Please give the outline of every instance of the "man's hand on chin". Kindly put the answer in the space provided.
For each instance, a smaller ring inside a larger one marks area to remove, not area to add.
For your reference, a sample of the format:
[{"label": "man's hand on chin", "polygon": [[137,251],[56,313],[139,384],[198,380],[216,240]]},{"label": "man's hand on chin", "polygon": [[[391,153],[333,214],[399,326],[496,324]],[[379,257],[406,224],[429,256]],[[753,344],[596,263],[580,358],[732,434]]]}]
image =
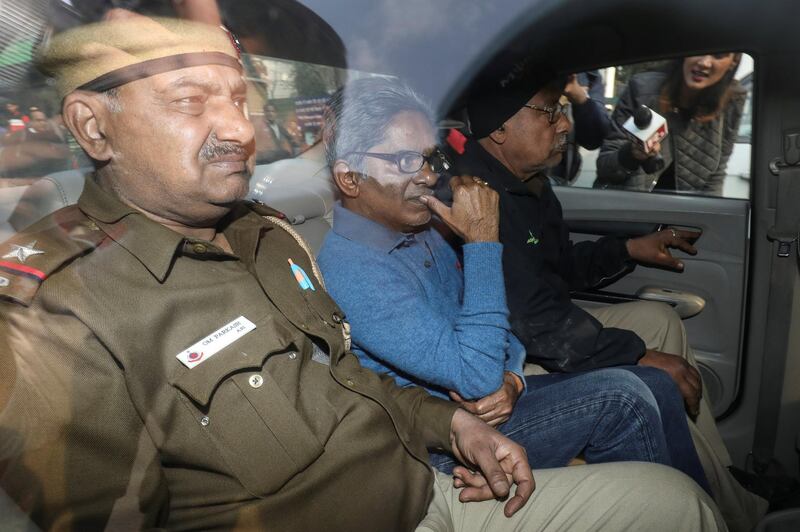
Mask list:
[{"label": "man's hand on chin", "polygon": [[435,214],[439,216],[450,229],[467,243],[482,242],[497,242],[499,238],[499,195],[483,179],[473,176],[455,176],[448,182],[453,194],[453,203],[450,208],[432,195],[421,196],[420,200]]},{"label": "man's hand on chin", "polygon": [[475,468],[478,472],[472,472],[463,466],[457,466],[453,471],[455,488],[464,488],[459,495],[460,502],[480,501],[505,498],[509,495],[513,484],[518,485],[515,494],[505,504],[504,513],[509,518],[526,503],[535,489],[535,482],[524,449],[474,416],[459,408],[452,417],[450,439],[453,453],[459,461]]}]

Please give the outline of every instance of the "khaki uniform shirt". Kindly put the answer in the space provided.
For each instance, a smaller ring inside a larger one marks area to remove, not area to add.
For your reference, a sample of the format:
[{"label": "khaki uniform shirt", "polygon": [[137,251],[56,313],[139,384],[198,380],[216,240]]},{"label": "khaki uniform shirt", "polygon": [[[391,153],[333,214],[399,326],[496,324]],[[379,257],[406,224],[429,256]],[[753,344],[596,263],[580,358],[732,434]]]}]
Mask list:
[{"label": "khaki uniform shirt", "polygon": [[[449,447],[449,426],[455,406],[416,389],[405,389],[360,367],[345,345],[342,314],[313,275],[309,256],[280,224],[241,205],[219,226],[235,251],[231,256],[208,242],[185,238],[126,206],[89,180],[78,204],[51,215],[0,247],[2,285],[0,350],[0,486],[40,527],[72,530],[166,528],[172,529],[365,530],[412,530],[424,515],[432,493],[426,447]],[[175,356],[242,317],[256,326],[214,354],[197,353],[203,360],[190,369]],[[306,271],[314,289],[302,290],[288,260]],[[19,247],[39,252],[20,260]]]}]

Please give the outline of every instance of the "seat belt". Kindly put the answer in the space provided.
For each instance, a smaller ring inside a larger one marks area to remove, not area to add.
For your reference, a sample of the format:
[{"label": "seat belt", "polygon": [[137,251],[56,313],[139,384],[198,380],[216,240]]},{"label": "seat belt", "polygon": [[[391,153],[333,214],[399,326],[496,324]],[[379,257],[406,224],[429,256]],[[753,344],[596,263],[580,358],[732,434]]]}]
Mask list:
[{"label": "seat belt", "polygon": [[759,474],[765,473],[774,456],[781,406],[791,324],[788,312],[792,309],[794,287],[800,261],[800,249],[798,245],[800,222],[800,212],[796,207],[800,197],[800,133],[796,130],[784,132],[784,161],[773,161],[770,165],[770,171],[778,177],[775,225],[768,230],[767,238],[774,243],[770,275],[767,319],[757,413],[752,451],[755,472]]}]

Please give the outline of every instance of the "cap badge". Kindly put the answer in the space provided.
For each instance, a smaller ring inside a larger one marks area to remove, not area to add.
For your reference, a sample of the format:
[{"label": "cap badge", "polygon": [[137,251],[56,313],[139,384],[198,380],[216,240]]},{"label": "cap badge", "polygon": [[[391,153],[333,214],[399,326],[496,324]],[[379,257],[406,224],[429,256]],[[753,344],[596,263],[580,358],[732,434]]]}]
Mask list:
[{"label": "cap badge", "polygon": [[228,36],[230,40],[232,45],[236,51],[237,57],[241,62],[242,56],[242,47],[241,43],[236,35],[234,34],[227,28],[223,25],[220,25],[220,27]]}]

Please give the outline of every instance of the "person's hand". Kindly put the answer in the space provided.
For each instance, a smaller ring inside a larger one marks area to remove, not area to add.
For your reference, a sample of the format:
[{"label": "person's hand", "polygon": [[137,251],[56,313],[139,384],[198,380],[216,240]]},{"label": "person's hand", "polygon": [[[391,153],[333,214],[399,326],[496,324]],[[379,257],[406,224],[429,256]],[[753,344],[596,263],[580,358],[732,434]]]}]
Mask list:
[{"label": "person's hand", "polygon": [[631,145],[631,154],[635,159],[639,161],[643,161],[647,159],[652,156],[659,154],[661,150],[661,146],[660,142],[656,142],[651,145],[649,149],[643,149],[638,143],[632,142]]},{"label": "person's hand", "polygon": [[563,93],[573,105],[581,105],[589,99],[588,87],[579,84],[577,78],[577,74],[571,74],[568,78],[568,80],[563,92]]},{"label": "person's hand", "polygon": [[693,417],[698,416],[702,394],[702,387],[701,378],[698,370],[689,364],[686,360],[679,356],[652,350],[647,350],[644,356],[638,361],[639,365],[654,367],[664,370],[671,376],[676,383],[684,399],[688,413]]},{"label": "person's hand", "polygon": [[688,241],[700,237],[700,232],[673,229],[669,228],[637,238],[629,239],[626,243],[627,251],[631,258],[642,263],[667,267],[679,271],[684,270],[684,263],[671,255],[668,248],[676,248],[694,256],[698,250]]},{"label": "person's hand", "polygon": [[524,385],[521,380],[516,374],[506,371],[504,375],[503,383],[498,390],[487,396],[477,400],[471,401],[464,400],[455,390],[450,392],[450,398],[459,403],[461,407],[478,417],[491,426],[496,427],[508,420],[519,397],[524,389]]},{"label": "person's hand", "polygon": [[534,478],[524,448],[504,436],[464,410],[458,409],[452,418],[450,439],[452,452],[458,460],[470,467],[477,468],[481,473],[472,473],[461,465],[454,468],[455,483],[463,483],[459,498],[460,502],[481,501],[492,499],[503,499],[509,495],[513,483],[517,485],[516,494],[505,503],[504,514],[509,518],[526,503],[535,489]]},{"label": "person's hand", "polygon": [[453,204],[450,208],[436,198],[430,195],[421,196],[419,200],[426,204],[429,209],[443,220],[445,224],[467,243],[482,242],[497,242],[499,238],[499,199],[497,193],[487,185],[485,181],[477,177],[465,176],[454,176],[448,184],[453,192]]}]

